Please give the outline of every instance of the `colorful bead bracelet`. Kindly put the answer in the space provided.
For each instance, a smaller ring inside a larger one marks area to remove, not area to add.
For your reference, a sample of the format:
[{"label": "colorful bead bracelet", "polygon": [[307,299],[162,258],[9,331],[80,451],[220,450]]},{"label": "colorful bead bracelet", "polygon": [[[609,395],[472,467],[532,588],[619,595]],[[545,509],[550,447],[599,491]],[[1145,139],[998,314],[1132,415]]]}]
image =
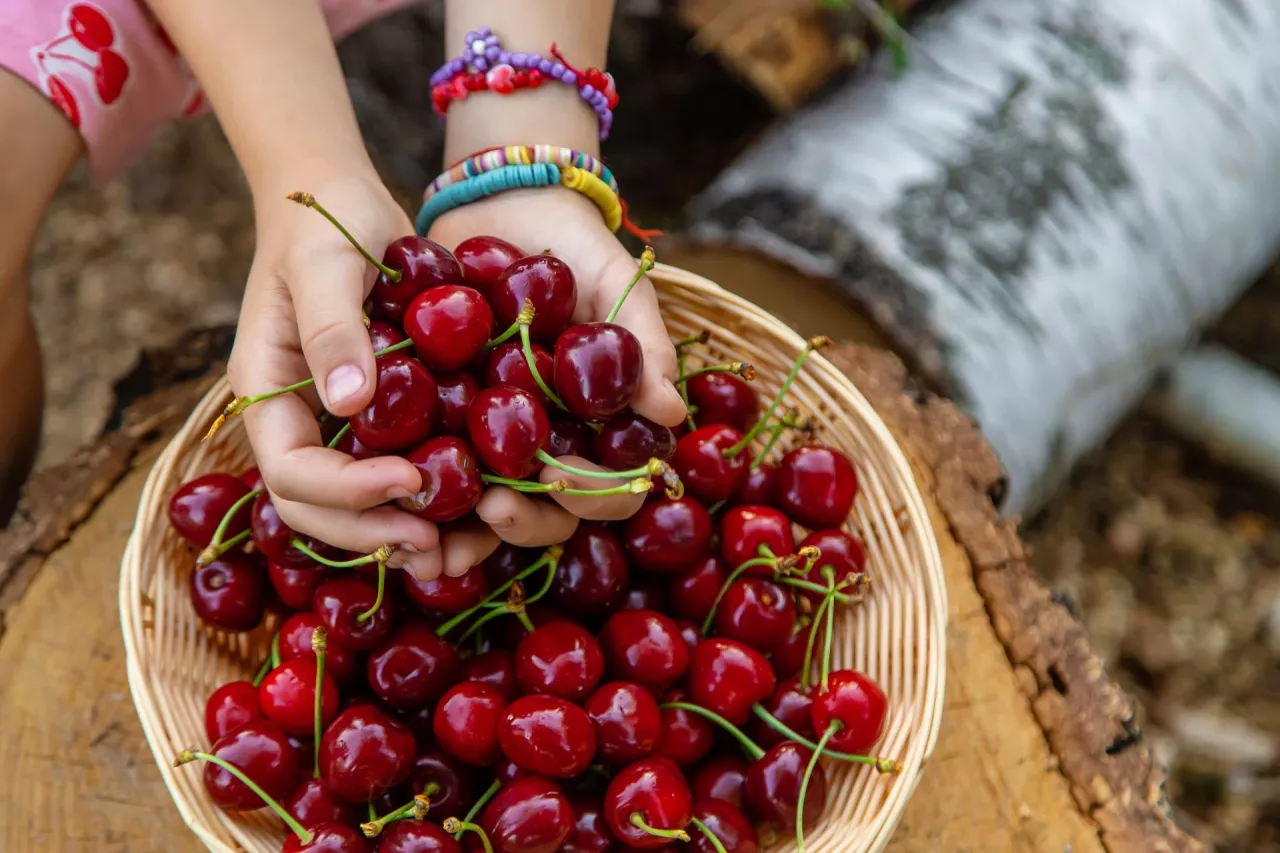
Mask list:
[{"label": "colorful bead bracelet", "polygon": [[600,178],[616,195],[619,191],[617,183],[610,169],[597,158],[574,149],[550,145],[535,145],[531,146],[508,146],[479,152],[454,164],[432,182],[424,193],[424,201],[447,187],[476,176],[509,165],[551,164],[564,168],[572,166],[584,169]]}]

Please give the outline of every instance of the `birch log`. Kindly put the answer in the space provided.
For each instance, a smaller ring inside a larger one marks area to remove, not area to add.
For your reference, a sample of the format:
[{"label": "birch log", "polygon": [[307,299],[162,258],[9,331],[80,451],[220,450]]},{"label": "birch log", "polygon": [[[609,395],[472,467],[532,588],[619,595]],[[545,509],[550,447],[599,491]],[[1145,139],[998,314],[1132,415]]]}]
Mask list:
[{"label": "birch log", "polygon": [[920,27],[911,70],[896,79],[885,73],[847,86],[778,125],[720,176],[693,204],[695,241],[755,248],[813,275],[829,278],[882,326],[914,368],[975,415],[1010,475],[1005,512],[1034,510],[1082,454],[1100,441],[1148,384],[1156,368],[1174,358],[1259,272],[1280,244],[1280,6],[1273,0],[1054,0],[965,0]]}]

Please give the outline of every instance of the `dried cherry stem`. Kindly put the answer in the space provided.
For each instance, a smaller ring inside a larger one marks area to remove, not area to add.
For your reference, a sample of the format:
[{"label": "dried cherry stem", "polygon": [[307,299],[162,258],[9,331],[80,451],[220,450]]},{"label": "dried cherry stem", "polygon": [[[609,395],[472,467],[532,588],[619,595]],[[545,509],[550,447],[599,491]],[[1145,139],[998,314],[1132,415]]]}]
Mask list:
[{"label": "dried cherry stem", "polygon": [[351,430],[351,424],[349,421],[344,424],[327,444],[326,447],[329,449],[335,449],[342,440]]},{"label": "dried cherry stem", "polygon": [[833,720],[821,737],[817,744],[817,748],[813,751],[800,786],[797,806],[796,835],[797,849],[798,853],[804,853],[805,849],[803,834],[803,820],[805,803],[810,780],[825,747],[830,738],[843,728],[842,723]]},{"label": "dried cherry stem", "polygon": [[692,825],[698,829],[707,839],[717,853],[729,853],[720,840],[705,823],[695,816],[690,818]]},{"label": "dried cherry stem", "polygon": [[660,709],[678,709],[699,715],[718,725],[735,739],[754,762],[764,756],[765,751],[758,745],[742,730],[717,713],[697,705],[685,702],[668,702],[660,704]]},{"label": "dried cherry stem", "polygon": [[651,246],[645,246],[640,258],[638,268],[635,274],[625,287],[603,322],[614,323],[617,316],[632,290],[639,281],[655,265],[655,253]]},{"label": "dried cherry stem", "polygon": [[386,575],[386,564],[385,560],[380,560],[377,564],[378,574],[375,601],[368,610],[357,615],[357,622],[361,623],[369,620],[379,609],[382,605],[385,591]]},{"label": "dried cherry stem", "polygon": [[711,332],[707,329],[703,329],[697,334],[688,336],[673,343],[673,345],[677,352],[679,353],[694,345],[701,344],[705,344],[711,339]]},{"label": "dried cherry stem", "polygon": [[769,556],[760,556],[746,561],[732,570],[719,590],[707,615],[701,627],[700,632],[703,636],[707,636],[711,628],[719,604],[729,588],[739,577],[751,568],[765,566],[772,567],[776,566],[776,558]]},{"label": "dried cherry stem", "polygon": [[352,568],[373,563],[385,563],[390,557],[394,550],[393,546],[386,543],[373,552],[347,561],[334,561],[320,555],[307,546],[300,538],[294,538],[290,544],[309,558],[322,565],[336,569]]},{"label": "dried cherry stem", "polygon": [[209,762],[228,772],[261,798],[265,804],[277,814],[297,837],[303,846],[310,844],[314,837],[313,833],[301,825],[282,805],[269,795],[240,769],[218,756],[195,750],[184,750],[175,757],[173,764],[174,768],[199,760]]},{"label": "dried cherry stem", "polygon": [[263,661],[258,670],[252,682],[254,687],[259,687],[272,668],[270,654]]},{"label": "dried cherry stem", "polygon": [[576,476],[598,479],[612,479],[663,476],[673,473],[669,465],[661,460],[653,458],[643,467],[622,471],[601,471],[585,469],[569,465],[550,455],[545,450],[539,449],[534,456],[548,466]]},{"label": "dried cherry stem", "polygon": [[198,567],[206,566],[217,560],[223,554],[249,540],[251,536],[251,530],[244,530],[233,537],[215,546],[208,547],[201,552],[196,561]]},{"label": "dried cherry stem", "polygon": [[[834,587],[833,581],[829,590],[823,590],[827,592],[814,615],[810,635],[807,641],[800,679],[800,685],[802,689],[808,689],[812,675],[813,655],[819,624],[823,619],[827,611],[833,609]],[[828,567],[824,567],[824,574],[829,578],[834,578],[834,571]]]},{"label": "dried cherry stem", "polygon": [[769,407],[752,428],[737,443],[723,451],[724,458],[732,458],[748,447],[764,428],[782,402],[810,354],[830,344],[832,339],[819,335],[809,340],[801,353],[796,359],[787,377],[782,384]]},{"label": "dried cherry stem", "polygon": [[391,823],[411,818],[417,818],[425,813],[425,808],[429,808],[429,797],[440,791],[437,783],[432,782],[427,784],[422,794],[416,796],[407,804],[381,817],[374,817],[369,821],[361,824],[360,829],[366,838],[375,838]]},{"label": "dried cherry stem", "polygon": [[493,485],[503,485],[523,493],[548,493],[590,497],[607,496],[625,494],[643,494],[653,489],[653,481],[647,477],[638,477],[625,484],[614,487],[595,490],[587,490],[571,488],[567,480],[559,480],[548,483],[510,479],[482,473],[482,482]]},{"label": "dried cherry stem", "polygon": [[739,376],[748,381],[753,381],[756,377],[756,369],[750,364],[737,361],[705,366],[687,373],[681,367],[678,377],[674,383],[680,385],[697,376],[713,373],[726,372]]},{"label": "dried cherry stem", "polygon": [[[524,595],[523,586],[517,582],[511,589],[509,598],[503,609],[496,611],[500,613],[504,611],[515,616],[527,633],[534,633],[535,627],[527,613],[527,602]],[[531,600],[536,601],[538,596]]]},{"label": "dried cherry stem", "polygon": [[[898,773],[901,767],[898,761],[888,758],[850,754],[823,748],[822,753],[829,758],[838,761],[861,764],[873,767],[881,774]],[[762,706],[756,703],[751,709],[754,715],[771,728],[786,738],[814,751],[818,751],[818,745],[792,729]]]},{"label": "dried cherry stem", "polygon": [[321,739],[323,734],[323,681],[324,677],[327,646],[327,631],[321,626],[317,626],[313,631],[311,644],[316,657],[317,674],[315,688],[314,711],[314,778],[320,779],[320,766],[319,755]]},{"label": "dried cherry stem", "polygon": [[650,826],[645,822],[644,815],[640,812],[635,812],[630,817],[630,823],[647,834],[662,838],[686,842],[690,842],[690,836],[683,829],[663,829]]},{"label": "dried cherry stem", "polygon": [[542,568],[550,566],[549,575],[553,578],[563,549],[559,544],[545,550],[539,559],[488,594],[480,603],[457,614],[440,626],[436,631],[437,635],[443,637],[458,625],[487,605],[497,601],[517,583],[534,574]]},{"label": "dried cherry stem", "polygon": [[403,273],[386,266],[374,258],[334,216],[316,200],[312,194],[305,192],[294,192],[289,194],[287,198],[305,207],[312,208],[330,222],[367,261],[392,281],[397,282],[401,281]]},{"label": "dried cherry stem", "polygon": [[[294,384],[253,396],[236,396],[215,420],[201,441],[207,441],[214,437],[228,419],[239,415],[251,405],[288,393],[304,389],[315,384],[315,378],[309,378]],[[392,345],[374,353],[375,358],[406,349],[413,345],[412,339],[408,339]]]},{"label": "dried cherry stem", "polygon": [[[463,820],[465,822],[471,822],[499,791],[502,785],[501,781],[494,781],[490,786],[476,801],[468,811]],[[459,836],[455,835],[455,839]]]},{"label": "dried cherry stem", "polygon": [[460,838],[463,833],[469,831],[478,835],[485,853],[494,853],[492,844],[486,833],[479,825],[453,817],[449,817],[442,824],[442,829],[446,832],[454,834],[455,839]]}]

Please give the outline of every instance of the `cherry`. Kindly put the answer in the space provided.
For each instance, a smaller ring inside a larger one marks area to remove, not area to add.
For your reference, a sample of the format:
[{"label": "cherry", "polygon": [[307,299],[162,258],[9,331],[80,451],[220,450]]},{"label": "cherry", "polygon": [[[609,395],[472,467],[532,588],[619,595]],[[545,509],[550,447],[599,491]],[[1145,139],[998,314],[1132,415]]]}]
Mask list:
[{"label": "cherry", "polygon": [[257,466],[253,466],[242,473],[239,478],[243,481],[250,491],[256,491],[265,488],[265,483],[259,468]]},{"label": "cherry", "polygon": [[[501,344],[490,351],[486,363],[483,380],[486,387],[507,386],[518,388],[534,396],[544,407],[550,405],[550,400],[538,385],[531,372],[521,342],[517,340]],[[540,377],[550,384],[553,374],[553,358],[546,349],[536,344],[531,344],[531,351]]]},{"label": "cherry", "polygon": [[430,439],[405,455],[406,459],[413,464],[421,476],[422,490],[412,497],[399,499],[397,503],[401,508],[429,521],[440,523],[456,520],[471,512],[479,502],[483,489],[479,463],[467,442],[457,437],[444,436]]},{"label": "cherry", "polygon": [[731,498],[742,489],[748,475],[748,459],[743,452],[727,458],[724,453],[742,440],[743,434],[731,427],[711,425],[698,428],[679,439],[672,464],[689,494],[706,503],[713,503]]},{"label": "cherry", "polygon": [[375,353],[388,348],[404,341],[406,337],[399,328],[388,323],[377,321],[372,321],[368,329],[371,345]]},{"label": "cherry", "polygon": [[[714,747],[716,732],[714,725],[704,717],[681,708],[662,707],[660,736],[657,752],[680,766],[689,766],[701,760]],[[671,690],[663,698],[663,704],[686,701],[685,693],[680,690]]]},{"label": "cherry", "polygon": [[[282,662],[298,658],[316,660],[316,655],[312,644],[315,630],[323,625],[320,618],[313,612],[292,614],[281,626],[279,632],[280,637],[279,646]],[[361,663],[358,654],[329,636],[326,642],[325,672],[337,682],[346,684],[361,669]]]},{"label": "cherry", "polygon": [[315,590],[321,582],[333,574],[328,568],[315,563],[304,567],[298,567],[267,561],[268,578],[281,602],[290,609],[297,610],[308,609],[311,605]]},{"label": "cherry", "polygon": [[296,834],[287,837],[282,848],[282,853],[370,853],[368,843],[360,833],[350,827],[335,823],[324,823],[308,829],[310,836],[307,841],[302,841]]},{"label": "cherry", "polygon": [[505,785],[510,783],[517,779],[530,774],[517,764],[509,759],[505,758],[500,758],[493,769],[493,773],[495,780]]},{"label": "cherry", "polygon": [[287,738],[297,757],[300,776],[312,776],[315,766],[315,760],[314,737],[308,738],[288,733]]},{"label": "cherry", "polygon": [[535,455],[547,442],[550,427],[545,411],[534,396],[525,391],[507,386],[482,389],[477,395],[468,414],[469,433],[474,447],[482,462],[500,476],[521,479],[537,471],[542,465]]},{"label": "cherry", "polygon": [[614,765],[626,764],[653,754],[657,748],[661,732],[661,712],[652,694],[640,685],[628,682],[617,681],[604,684],[590,696],[583,707],[595,728],[598,757],[604,762]]},{"label": "cherry", "polygon": [[510,702],[520,694],[513,655],[505,650],[492,650],[466,660],[462,669],[461,681],[482,683],[496,688],[506,702]]},{"label": "cherry", "polygon": [[403,319],[405,331],[414,342],[415,354],[429,370],[451,371],[462,368],[483,351],[494,326],[492,311],[480,292],[469,287],[454,285],[443,285],[420,292],[408,306]]},{"label": "cherry", "polygon": [[[318,671],[315,659],[295,658],[284,662],[267,674],[258,689],[259,704],[265,717],[276,723],[287,733],[297,735],[313,734],[315,722],[315,695]],[[339,712],[339,692],[327,672],[322,679],[321,700],[323,724],[328,725]]]},{"label": "cherry", "polygon": [[255,499],[251,509],[250,526],[253,541],[258,550],[270,560],[285,565],[296,567],[303,567],[315,564],[312,559],[291,544],[299,535],[281,520],[269,494],[265,493]]},{"label": "cherry", "polygon": [[665,590],[663,585],[657,577],[651,576],[635,576],[626,592],[619,609],[628,610],[649,610],[657,612],[665,611]]},{"label": "cherry", "polygon": [[604,524],[593,522],[581,522],[573,535],[563,546],[563,552],[558,562],[551,594],[559,604],[578,617],[588,618],[607,613],[617,608],[622,598],[630,576],[626,555],[621,542]]},{"label": "cherry", "polygon": [[319,766],[321,778],[331,793],[340,799],[355,803],[367,802],[404,781],[412,770],[416,745],[412,733],[403,725],[372,705],[363,704],[350,707],[339,715],[323,734],[319,750]]},{"label": "cherry", "polygon": [[540,693],[576,702],[586,698],[596,686],[604,670],[604,658],[599,644],[585,629],[570,621],[559,620],[538,627],[521,640],[517,647],[514,662],[519,686],[527,693]]},{"label": "cherry", "polygon": [[659,692],[682,676],[689,664],[690,654],[674,622],[669,618],[653,610],[622,610],[612,616],[605,625],[599,637],[610,673],[618,679],[637,683],[654,692]]},{"label": "cherry", "polygon": [[837,528],[846,521],[858,490],[858,481],[855,468],[846,455],[827,447],[812,445],[797,448],[786,454],[778,465],[775,493],[776,502],[789,516],[802,525],[812,529]]},{"label": "cherry", "polygon": [[461,266],[465,282],[487,296],[493,288],[501,274],[510,265],[524,256],[523,252],[509,242],[491,236],[477,236],[465,240],[455,248],[454,253]]},{"label": "cherry", "polygon": [[[740,809],[727,802],[717,799],[694,801],[693,808],[693,817],[700,821],[705,830],[690,833],[692,838],[691,848],[698,853],[718,853],[718,849],[740,853],[759,853],[759,840],[756,831]],[[722,846],[717,849],[706,833],[713,835]]]},{"label": "cherry", "polygon": [[549,417],[550,430],[546,448],[547,453],[554,458],[573,456],[583,459],[589,459],[593,457],[592,447],[595,433],[586,423],[559,412],[550,412]]},{"label": "cherry", "polygon": [[263,719],[263,715],[257,699],[257,689],[250,681],[240,680],[225,684],[217,689],[208,699],[205,706],[205,731],[210,742],[214,742],[230,732],[251,721]]},{"label": "cherry", "polygon": [[61,75],[51,74],[48,78],[48,87],[50,100],[67,118],[74,127],[80,128],[81,122],[79,107],[76,98]]},{"label": "cherry", "polygon": [[[813,718],[813,699],[806,690],[801,688],[798,678],[790,677],[778,682],[772,693],[760,703],[763,709],[798,734],[811,740],[816,739]],[[749,731],[753,739],[761,746],[767,748],[786,739],[781,733],[758,718],[753,718]]]},{"label": "cherry", "polygon": [[737,755],[726,754],[712,757],[697,769],[690,781],[691,792],[695,802],[710,800],[719,800],[727,803],[740,811],[746,810],[745,781],[749,763]]},{"label": "cherry", "polygon": [[410,599],[422,607],[438,613],[457,613],[479,604],[491,591],[484,571],[470,570],[459,576],[450,576],[442,574],[429,581],[421,581],[405,572],[404,579],[405,589]]},{"label": "cherry", "polygon": [[414,359],[400,353],[393,353],[377,359],[377,385],[369,405],[351,417],[349,421],[354,437],[367,447],[379,451],[395,451],[411,447],[423,441],[431,432],[438,394],[434,379],[424,366]]},{"label": "cherry", "polygon": [[790,635],[780,644],[774,647],[769,658],[771,665],[779,679],[788,678],[799,674],[802,668],[810,633],[814,628],[807,620],[801,619]]},{"label": "cherry", "polygon": [[735,725],[741,725],[749,719],[752,706],[772,693],[775,686],[775,676],[765,657],[758,651],[740,642],[723,638],[710,638],[699,644],[689,656],[689,675],[687,682],[691,701],[720,715]]},{"label": "cherry", "polygon": [[395,621],[394,599],[386,596],[370,617],[362,621],[359,617],[370,610],[377,599],[377,589],[372,583],[355,576],[329,578],[320,584],[313,599],[313,608],[329,635],[330,640],[350,649],[366,651],[377,647],[391,631]]},{"label": "cherry", "polygon": [[608,420],[594,438],[595,460],[611,470],[629,470],[643,466],[653,457],[667,462],[675,453],[675,436],[668,427],[655,423],[631,411],[625,411]]},{"label": "cherry", "polygon": [[[722,553],[728,565],[735,568],[752,559],[770,555],[779,557],[792,554],[795,550],[791,521],[780,511],[770,507],[747,505],[733,507],[725,512],[721,523],[720,536]],[[750,574],[767,577],[773,574],[770,566],[757,566],[747,570]]]},{"label": "cherry", "polygon": [[111,23],[97,7],[88,3],[72,3],[67,10],[67,25],[72,36],[86,48],[96,51],[112,46],[115,36]]},{"label": "cherry", "polygon": [[481,565],[491,587],[497,587],[510,580],[534,563],[540,554],[537,549],[520,547],[503,542]]},{"label": "cherry", "polygon": [[625,527],[624,541],[631,558],[644,569],[657,572],[678,572],[704,555],[709,548],[712,534],[712,523],[707,510],[695,500],[685,498],[678,500],[663,499],[646,504],[630,518]]},{"label": "cherry", "polygon": [[834,724],[840,727],[829,738],[830,747],[837,751],[855,754],[865,754],[880,738],[884,729],[887,710],[887,699],[879,685],[862,673],[851,670],[838,670],[830,673],[824,686],[817,692],[812,705],[812,718],[813,732],[824,733]]},{"label": "cherry", "polygon": [[[492,640],[497,647],[515,649],[528,633],[521,621],[514,619],[503,619],[495,623]],[[566,615],[544,602],[540,601],[526,607],[525,615],[535,628],[557,621],[566,620]]]},{"label": "cherry", "polygon": [[[862,543],[856,538],[838,529],[812,531],[801,543],[801,547],[809,546],[816,547],[821,554],[815,566],[822,568],[829,566],[835,570],[835,580],[837,584],[865,571],[867,556]],[[815,592],[804,590],[803,594],[816,604],[820,602],[823,596]]]},{"label": "cherry", "polygon": [[433,718],[433,732],[439,745],[445,752],[466,763],[481,766],[490,764],[499,754],[498,730],[506,703],[498,690],[488,684],[475,682],[463,682],[449,689],[436,707]]},{"label": "cherry", "polygon": [[378,853],[462,853],[462,846],[448,833],[438,825],[424,821],[412,820],[400,820],[390,824],[382,832],[379,837]]},{"label": "cherry", "polygon": [[754,424],[759,414],[760,404],[757,394],[748,382],[731,372],[709,372],[690,377],[685,384],[690,405],[697,407],[697,417],[700,424],[726,426],[745,434]]},{"label": "cherry", "polygon": [[[275,724],[264,719],[248,722],[219,739],[209,752],[239,769],[270,796],[277,799],[286,796],[292,791],[298,776],[297,757],[284,732]],[[252,810],[265,805],[258,795],[228,771],[211,762],[204,766],[203,781],[213,801],[222,808]]]},{"label": "cherry", "polygon": [[[235,503],[251,492],[251,488],[241,479],[225,473],[212,473],[197,478],[181,485],[171,497],[168,506],[168,517],[175,530],[192,545],[202,549],[209,545],[219,524]],[[249,528],[251,511],[249,505],[242,505],[226,528],[225,540]]]},{"label": "cherry", "polygon": [[303,826],[309,829],[328,823],[354,824],[360,819],[359,811],[351,804],[335,799],[319,779],[307,778],[282,803],[283,808]]},{"label": "cherry", "polygon": [[692,819],[692,801],[687,785],[678,767],[665,757],[653,757],[638,761],[622,769],[610,782],[604,798],[604,811],[610,829],[618,840],[631,848],[654,849],[663,846],[672,840],[688,840],[683,830]]},{"label": "cherry", "polygon": [[730,573],[718,555],[709,555],[691,564],[681,573],[673,577],[668,586],[668,595],[676,615],[699,624],[704,621],[713,608]]},{"label": "cherry", "polygon": [[569,795],[569,802],[573,812],[575,822],[573,830],[560,849],[561,853],[606,853],[614,848],[614,840],[604,816],[602,804],[599,798],[580,793]]},{"label": "cherry", "polygon": [[434,785],[434,791],[428,795],[430,805],[425,816],[431,820],[440,820],[451,815],[465,812],[473,797],[473,780],[471,772],[451,756],[439,751],[429,751],[421,754],[416,758],[407,783],[407,795],[412,796],[425,793],[429,785]]},{"label": "cherry", "polygon": [[431,287],[460,283],[463,279],[463,268],[449,251],[435,242],[411,234],[393,241],[385,250],[381,263],[401,274],[397,282],[385,273],[378,274],[369,297],[379,317],[398,322],[415,296]]},{"label": "cherry", "polygon": [[240,552],[228,552],[207,565],[196,569],[190,576],[190,594],[195,611],[204,622],[217,628],[232,631],[248,631],[258,626],[263,619],[270,595],[270,586],[261,567],[250,557]]},{"label": "cherry", "polygon": [[517,699],[508,706],[497,731],[503,753],[520,767],[532,773],[553,778],[570,778],[584,772],[590,765],[596,749],[596,736],[592,722],[583,709],[566,700],[546,695],[529,695]]},{"label": "cherry", "polygon": [[375,458],[386,454],[368,447],[359,441],[349,428],[345,433],[340,436],[334,446],[335,449],[357,460],[361,460]]},{"label": "cherry", "polygon": [[638,387],[643,368],[643,351],[637,338],[627,329],[612,323],[587,323],[569,327],[556,338],[554,353],[554,386],[569,413],[585,420],[605,421],[624,411],[630,405]]},{"label": "cherry", "polygon": [[479,383],[473,375],[467,372],[460,372],[438,374],[434,377],[437,385],[438,421],[437,428],[439,432],[450,435],[466,437],[467,433],[467,417],[472,403],[479,390]]},{"label": "cherry", "polygon": [[110,105],[120,97],[129,75],[129,66],[127,60],[119,53],[109,48],[104,48],[97,51],[97,66],[94,70],[95,87],[104,105]]},{"label": "cherry", "polygon": [[498,330],[513,325],[527,298],[532,300],[535,313],[528,332],[536,342],[552,343],[570,322],[577,304],[577,289],[573,273],[566,263],[550,255],[536,255],[520,258],[506,267],[487,292]]},{"label": "cherry", "polygon": [[746,577],[733,582],[726,591],[716,610],[715,621],[716,633],[723,637],[741,642],[766,653],[786,641],[791,634],[796,622],[796,610],[792,596],[782,586],[764,578]]},{"label": "cherry", "polygon": [[491,841],[495,853],[557,853],[576,825],[573,810],[557,784],[539,776],[522,776],[500,789],[483,811],[480,823]]},{"label": "cherry", "polygon": [[449,643],[437,636],[434,630],[423,622],[411,621],[400,625],[381,646],[370,654],[367,664],[368,682],[373,691],[392,708],[402,710],[421,708],[437,700],[455,681],[459,666],[458,651]]},{"label": "cherry", "polygon": [[691,621],[682,619],[675,620],[681,637],[687,647],[690,651],[701,642],[702,638],[699,626]]},{"label": "cherry", "polygon": [[[802,780],[812,755],[811,750],[793,741],[788,740],[771,747],[763,757],[749,765],[745,783],[746,796],[753,812],[759,820],[790,830],[795,828]],[[804,826],[808,827],[819,821],[826,799],[826,778],[821,765],[816,765],[806,792],[803,813]]]},{"label": "cherry", "polygon": [[776,466],[767,462],[762,462],[755,467],[750,469],[746,481],[734,499],[734,503],[748,505],[772,505],[776,479]]}]

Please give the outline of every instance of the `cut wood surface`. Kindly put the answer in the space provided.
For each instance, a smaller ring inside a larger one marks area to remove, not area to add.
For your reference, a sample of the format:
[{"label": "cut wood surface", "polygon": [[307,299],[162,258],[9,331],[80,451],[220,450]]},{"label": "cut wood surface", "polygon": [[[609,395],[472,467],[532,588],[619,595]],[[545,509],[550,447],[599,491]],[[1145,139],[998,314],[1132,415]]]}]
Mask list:
[{"label": "cut wood surface", "polygon": [[[970,420],[949,403],[919,391],[893,355],[851,344],[837,349],[831,357],[880,411],[910,456],[936,528],[947,572],[950,607],[947,701],[940,741],[890,848],[894,851],[990,851],[1099,853],[1103,851],[1195,851],[1199,846],[1166,818],[1158,773],[1131,724],[1132,710],[1090,653],[1081,628],[1030,576],[1014,527],[996,515],[990,496],[1002,488],[1002,471]],[[195,380],[145,395],[126,412],[122,427],[86,452],[79,479],[67,468],[45,473],[29,489],[24,520],[0,536],[0,599],[5,628],[0,650],[0,850],[10,853],[61,851],[198,851],[201,846],[182,824],[162,785],[130,702],[116,608],[116,573],[146,472],[163,441],[194,403],[206,381]]]}]

